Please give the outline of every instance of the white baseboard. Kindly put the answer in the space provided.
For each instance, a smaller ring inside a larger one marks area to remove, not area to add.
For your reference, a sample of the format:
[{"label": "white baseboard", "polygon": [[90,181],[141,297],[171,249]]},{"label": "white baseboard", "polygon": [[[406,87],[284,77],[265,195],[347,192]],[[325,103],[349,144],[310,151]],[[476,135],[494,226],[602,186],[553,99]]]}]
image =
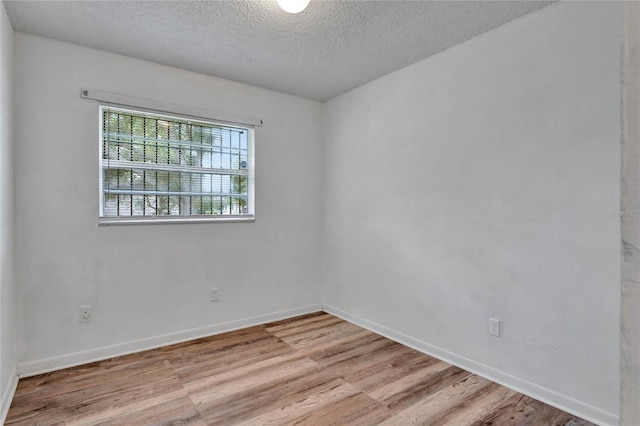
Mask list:
[{"label": "white baseboard", "polygon": [[202,327],[136,340],[114,345],[101,347],[85,351],[77,352],[44,359],[18,363],[17,368],[18,377],[22,378],[89,363],[178,343],[266,323],[322,310],[322,304],[317,304],[304,307],[291,309]]},{"label": "white baseboard", "polygon": [[478,375],[492,381],[589,421],[604,426],[619,425],[619,416],[615,414],[584,403],[568,396],[543,387],[531,382],[506,373],[407,335],[379,324],[351,314],[332,306],[326,304],[322,307],[324,311],[402,344]]},{"label": "white baseboard", "polygon": [[4,424],[12,401],[15,394],[18,382],[18,376],[15,368],[10,377],[10,379],[6,389],[4,391],[1,396],[0,405],[0,424]]}]

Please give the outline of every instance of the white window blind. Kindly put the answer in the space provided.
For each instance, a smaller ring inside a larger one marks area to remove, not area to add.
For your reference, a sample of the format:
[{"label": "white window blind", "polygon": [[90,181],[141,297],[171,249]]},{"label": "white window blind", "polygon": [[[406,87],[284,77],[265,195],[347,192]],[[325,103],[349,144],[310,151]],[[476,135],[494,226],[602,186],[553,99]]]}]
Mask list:
[{"label": "white window blind", "polygon": [[254,129],[248,126],[233,125],[153,113],[105,105],[101,105],[100,208],[100,223],[133,223],[143,221],[183,221],[250,220],[254,219],[253,192],[253,161]]}]

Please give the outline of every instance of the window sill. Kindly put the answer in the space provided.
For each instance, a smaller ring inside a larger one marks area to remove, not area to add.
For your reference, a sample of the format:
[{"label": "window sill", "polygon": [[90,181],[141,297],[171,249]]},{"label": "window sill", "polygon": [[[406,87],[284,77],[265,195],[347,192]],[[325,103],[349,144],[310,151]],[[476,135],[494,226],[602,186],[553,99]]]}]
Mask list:
[{"label": "window sill", "polygon": [[231,215],[223,216],[201,215],[199,216],[166,216],[162,217],[148,216],[141,216],[121,218],[123,217],[103,217],[99,218],[99,226],[135,225],[148,225],[171,224],[185,224],[208,223],[226,223],[249,222],[255,222],[255,215]]}]

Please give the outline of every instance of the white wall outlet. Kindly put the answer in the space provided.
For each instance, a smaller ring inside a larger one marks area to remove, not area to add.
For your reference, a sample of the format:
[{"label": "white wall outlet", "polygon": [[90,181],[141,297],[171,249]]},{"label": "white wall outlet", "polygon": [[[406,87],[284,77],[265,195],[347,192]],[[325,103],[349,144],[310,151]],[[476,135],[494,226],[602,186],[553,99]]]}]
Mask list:
[{"label": "white wall outlet", "polygon": [[489,334],[493,336],[500,337],[500,320],[491,318],[489,320]]},{"label": "white wall outlet", "polygon": [[90,305],[83,305],[79,307],[79,311],[78,322],[83,323],[88,322],[92,320],[92,306]]},{"label": "white wall outlet", "polygon": [[210,294],[210,301],[213,302],[217,302],[219,299],[219,289],[217,288],[212,288]]}]

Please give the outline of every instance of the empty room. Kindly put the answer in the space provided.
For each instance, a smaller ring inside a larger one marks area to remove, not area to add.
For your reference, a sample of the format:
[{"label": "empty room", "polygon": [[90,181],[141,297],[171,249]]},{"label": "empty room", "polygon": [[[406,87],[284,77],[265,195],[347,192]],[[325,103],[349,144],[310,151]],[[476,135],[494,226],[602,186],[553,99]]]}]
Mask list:
[{"label": "empty room", "polygon": [[0,10],[0,422],[9,425],[334,425],[640,425],[640,1],[381,1],[365,0],[163,1],[4,1]]}]

